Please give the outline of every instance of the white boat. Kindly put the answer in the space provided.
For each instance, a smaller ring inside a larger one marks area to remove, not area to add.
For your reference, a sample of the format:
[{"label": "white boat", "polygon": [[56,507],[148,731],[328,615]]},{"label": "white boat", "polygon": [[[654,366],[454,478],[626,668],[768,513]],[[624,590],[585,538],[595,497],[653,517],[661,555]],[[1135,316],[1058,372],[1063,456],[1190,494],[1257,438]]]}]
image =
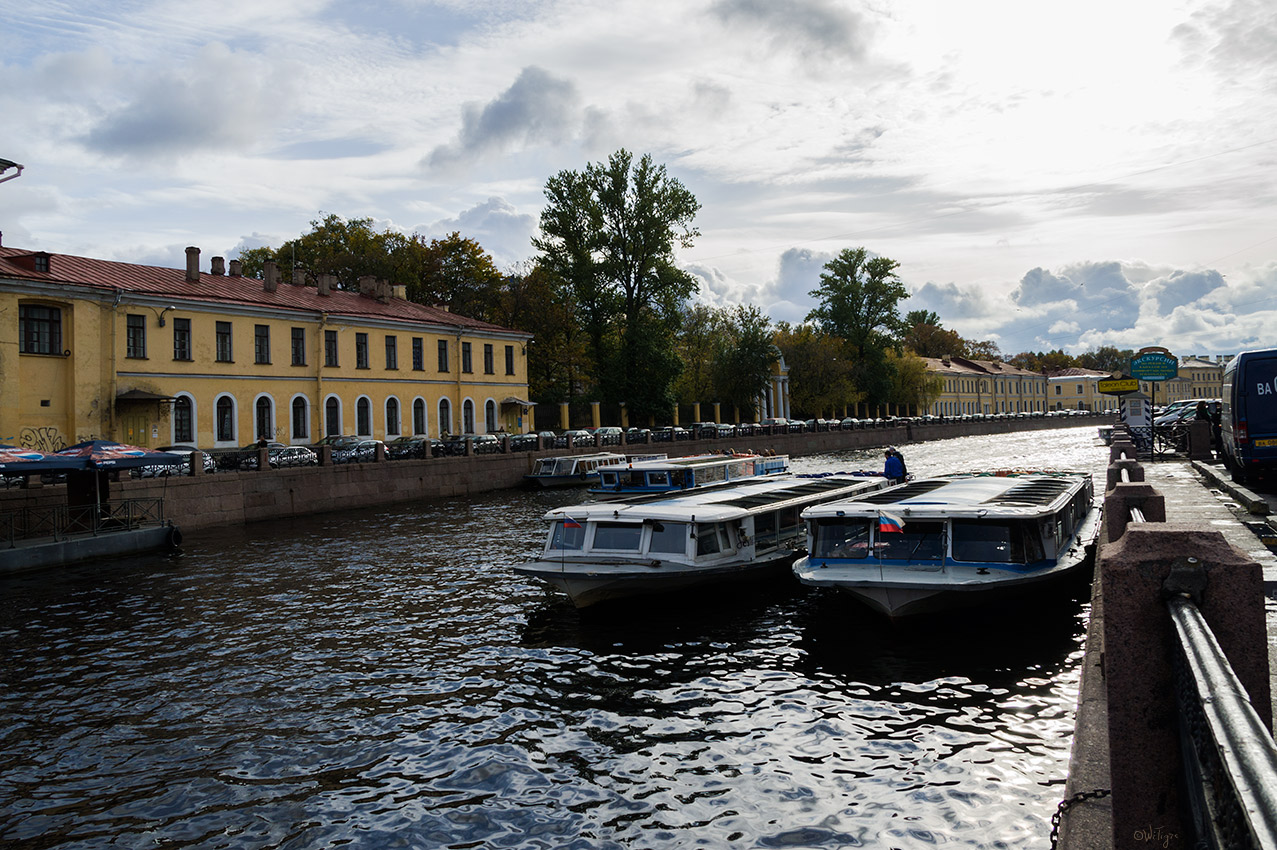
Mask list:
[{"label": "white boat", "polygon": [[720,453],[648,460],[638,460],[626,463],[602,465],[598,468],[599,484],[589,490],[593,493],[610,498],[667,493],[738,482],[768,475],[782,474],[789,470],[789,457],[785,455],[725,455]]},{"label": "white boat", "polygon": [[803,550],[805,536],[800,516],[804,508],[887,486],[883,477],[832,476],[817,478],[783,476],[719,487],[698,489],[662,498],[642,497],[634,501],[589,503],[551,510],[544,517],[551,524],[542,553],[513,569],[544,580],[568,595],[578,608],[621,597],[674,590],[710,582],[758,576],[786,570]]},{"label": "white boat", "polygon": [[801,584],[844,590],[889,617],[900,617],[981,603],[1014,594],[1065,575],[1084,563],[1098,533],[1100,510],[1094,496],[1091,475],[1082,472],[1016,471],[960,474],[919,479],[864,496],[813,507],[804,512],[810,554],[796,561],[792,569]]},{"label": "white boat", "polygon": [[627,463],[633,460],[644,460],[664,458],[665,454],[629,456],[613,452],[598,452],[586,454],[555,456],[537,459],[532,472],[525,475],[525,480],[543,487],[584,486],[598,481],[597,469],[601,466],[609,464]]}]

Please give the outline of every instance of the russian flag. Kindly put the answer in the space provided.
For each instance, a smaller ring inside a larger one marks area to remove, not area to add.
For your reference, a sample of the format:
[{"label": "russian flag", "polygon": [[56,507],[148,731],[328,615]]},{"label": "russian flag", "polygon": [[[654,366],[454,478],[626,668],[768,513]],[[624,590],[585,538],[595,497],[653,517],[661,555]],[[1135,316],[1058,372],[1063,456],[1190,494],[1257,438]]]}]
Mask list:
[{"label": "russian flag", "polygon": [[581,528],[580,523],[571,517],[565,516],[563,523],[563,528]]},{"label": "russian flag", "polygon": [[878,528],[879,532],[893,532],[902,533],[905,522],[902,518],[884,512],[880,512],[878,518]]}]

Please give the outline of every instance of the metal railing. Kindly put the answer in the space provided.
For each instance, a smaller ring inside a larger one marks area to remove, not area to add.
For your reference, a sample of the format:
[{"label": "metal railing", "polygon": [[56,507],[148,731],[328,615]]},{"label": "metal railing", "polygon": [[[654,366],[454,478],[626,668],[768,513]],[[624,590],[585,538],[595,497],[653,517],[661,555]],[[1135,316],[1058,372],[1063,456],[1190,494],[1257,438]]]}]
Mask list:
[{"label": "metal railing", "polygon": [[1200,842],[1214,848],[1253,848],[1265,850],[1277,849],[1277,748],[1192,597],[1183,593],[1170,594],[1167,603],[1176,636],[1173,664],[1186,784],[1194,826]]},{"label": "metal railing", "polygon": [[30,507],[0,512],[0,536],[12,549],[19,540],[49,538],[58,541],[77,535],[94,535],[132,529],[152,525],[163,525],[163,499],[129,499],[94,505]]}]

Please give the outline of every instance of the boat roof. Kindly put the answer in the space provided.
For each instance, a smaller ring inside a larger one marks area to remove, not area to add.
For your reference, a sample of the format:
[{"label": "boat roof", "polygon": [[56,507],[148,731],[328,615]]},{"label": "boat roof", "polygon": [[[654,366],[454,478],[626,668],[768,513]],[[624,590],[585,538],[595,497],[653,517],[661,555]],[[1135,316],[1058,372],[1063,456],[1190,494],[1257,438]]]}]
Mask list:
[{"label": "boat roof", "polygon": [[635,460],[600,467],[600,471],[608,471],[637,469],[645,471],[667,469],[680,469],[727,465],[744,461],[781,461],[788,467],[789,457],[785,455],[766,456],[754,454],[730,455],[713,453],[678,457]]},{"label": "boat roof", "polygon": [[539,458],[538,460],[552,462],[562,460],[576,461],[583,460],[599,460],[616,459],[618,463],[626,461],[626,455],[620,454],[613,452],[597,452],[595,453],[576,454]]},{"label": "boat roof", "polygon": [[749,478],[741,483],[684,491],[663,498],[584,503],[550,510],[544,518],[551,521],[568,518],[578,521],[613,519],[638,522],[644,520],[714,522],[741,518],[752,513],[792,506],[801,507],[830,497],[841,498],[881,487],[886,479],[876,476],[846,476],[834,475],[818,478],[806,478],[790,474],[761,480]]},{"label": "boat roof", "polygon": [[812,507],[803,513],[806,518],[837,516],[874,517],[885,511],[905,517],[986,517],[991,514],[1012,517],[1047,515],[1059,509],[1083,487],[1091,476],[1083,472],[1027,471],[1000,473],[967,473],[919,479],[880,491]]}]

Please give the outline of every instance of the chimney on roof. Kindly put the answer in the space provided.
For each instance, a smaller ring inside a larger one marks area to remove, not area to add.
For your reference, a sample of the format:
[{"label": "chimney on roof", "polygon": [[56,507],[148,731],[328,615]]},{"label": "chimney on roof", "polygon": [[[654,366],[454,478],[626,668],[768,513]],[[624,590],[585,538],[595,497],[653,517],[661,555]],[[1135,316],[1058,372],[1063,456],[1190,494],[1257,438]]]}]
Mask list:
[{"label": "chimney on roof", "polygon": [[362,296],[375,297],[376,291],[376,278],[371,275],[363,275],[358,278],[359,291]]},{"label": "chimney on roof", "polygon": [[198,283],[200,279],[199,263],[200,257],[200,248],[193,246],[186,247],[186,260],[187,260],[185,277],[186,281]]},{"label": "chimney on roof", "polygon": [[951,364],[950,355],[944,355],[940,358],[942,363],[945,367],[949,367]]},{"label": "chimney on roof", "polygon": [[318,294],[322,296],[329,296],[333,287],[334,275],[328,274],[320,274],[317,278],[317,282]]},{"label": "chimney on roof", "polygon": [[437,310],[438,309],[444,312],[450,312],[450,306],[445,303],[441,303],[434,305]]},{"label": "chimney on roof", "polygon": [[406,285],[395,285],[391,287],[391,295],[393,299],[406,300]]},{"label": "chimney on roof", "polygon": [[278,288],[280,276],[276,261],[268,260],[263,263],[263,287],[265,292],[275,292]]},{"label": "chimney on roof", "polygon": [[229,272],[231,277],[242,277],[242,261],[238,259],[229,260]]},{"label": "chimney on roof", "polygon": [[223,276],[225,273],[225,261],[223,257],[219,256],[215,256],[211,258],[211,274],[215,276]]}]

